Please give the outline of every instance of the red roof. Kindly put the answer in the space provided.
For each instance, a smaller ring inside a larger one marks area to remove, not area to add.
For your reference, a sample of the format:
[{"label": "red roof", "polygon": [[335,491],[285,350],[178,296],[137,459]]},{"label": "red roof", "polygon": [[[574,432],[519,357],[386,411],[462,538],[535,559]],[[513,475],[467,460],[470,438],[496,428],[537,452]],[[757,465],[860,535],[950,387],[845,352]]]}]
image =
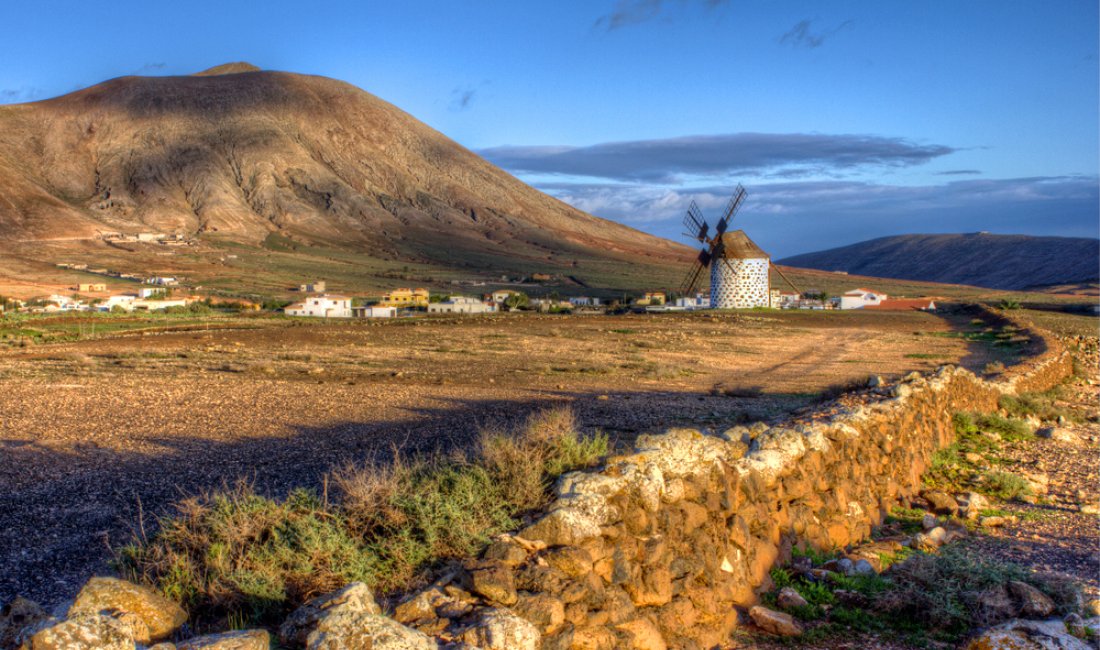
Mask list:
[{"label": "red roof", "polygon": [[876,305],[867,305],[862,309],[871,310],[935,310],[935,305],[934,300],[926,298],[922,299],[890,299],[884,300]]}]

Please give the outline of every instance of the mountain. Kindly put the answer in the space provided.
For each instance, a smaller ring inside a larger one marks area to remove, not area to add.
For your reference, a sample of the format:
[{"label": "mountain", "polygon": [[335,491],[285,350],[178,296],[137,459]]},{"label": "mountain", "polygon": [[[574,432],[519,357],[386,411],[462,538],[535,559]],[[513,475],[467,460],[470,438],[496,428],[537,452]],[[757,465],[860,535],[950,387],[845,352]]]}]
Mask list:
[{"label": "mountain", "polygon": [[966,234],[904,235],[879,238],[837,248],[785,258],[778,263],[790,266],[871,276],[959,284],[1001,289],[1014,289],[1093,281],[1097,280],[1100,261],[1100,240],[1087,238],[1043,237],[1020,235],[995,235],[983,232]]},{"label": "mountain", "polygon": [[[304,273],[336,276],[355,286],[382,286],[401,268],[421,277],[499,276],[503,273],[545,272],[595,286],[626,287],[643,279],[672,281],[690,264],[691,249],[582,212],[530,187],[397,108],[350,84],[322,77],[261,70],[247,63],[230,63],[191,76],[121,77],[47,101],[0,107],[0,256],[14,256],[27,266],[75,261],[134,271],[150,266],[216,282],[232,275],[250,286],[278,286]],[[102,232],[178,234],[194,243],[182,251],[142,244],[121,246],[103,240]]]}]

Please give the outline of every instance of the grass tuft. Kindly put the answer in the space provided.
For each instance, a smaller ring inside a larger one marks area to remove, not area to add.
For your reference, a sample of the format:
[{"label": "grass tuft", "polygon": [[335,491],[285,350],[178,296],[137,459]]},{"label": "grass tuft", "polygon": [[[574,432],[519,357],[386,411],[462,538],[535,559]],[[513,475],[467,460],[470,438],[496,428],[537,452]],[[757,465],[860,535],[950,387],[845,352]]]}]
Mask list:
[{"label": "grass tuft", "polygon": [[362,581],[383,592],[409,586],[430,568],[447,559],[477,554],[494,535],[518,527],[520,514],[545,506],[553,480],[563,473],[593,465],[609,452],[607,435],[579,435],[571,409],[559,408],[533,414],[517,431],[483,431],[476,451],[411,461],[397,457],[392,463],[344,467],[332,476],[340,498],[336,503],[324,503],[310,490],[295,490],[282,502],[259,495],[248,484],[183,500],[174,515],[159,519],[158,532],[150,538],[141,537],[117,551],[116,565],[125,577],[155,586],[160,592],[185,606],[200,626],[220,627],[274,624],[305,600],[353,581]]}]

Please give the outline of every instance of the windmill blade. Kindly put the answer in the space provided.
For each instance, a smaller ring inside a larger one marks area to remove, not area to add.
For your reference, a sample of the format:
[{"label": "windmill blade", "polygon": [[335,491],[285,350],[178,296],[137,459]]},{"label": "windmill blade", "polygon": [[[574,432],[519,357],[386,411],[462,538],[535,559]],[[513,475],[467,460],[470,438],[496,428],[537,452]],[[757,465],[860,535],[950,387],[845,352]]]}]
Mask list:
[{"label": "windmill blade", "polygon": [[780,270],[778,266],[774,264],[769,261],[770,267],[778,273],[787,284],[791,286],[794,291],[800,295],[802,294],[802,291]]},{"label": "windmill blade", "polygon": [[701,242],[705,242],[709,231],[709,225],[703,217],[695,201],[693,199],[683,220],[683,224],[687,231],[688,236],[695,238]]},{"label": "windmill blade", "polygon": [[725,209],[721,218],[718,222],[716,229],[716,233],[720,235],[725,232],[728,226],[741,206],[747,196],[747,191],[739,183]]},{"label": "windmill blade", "polygon": [[707,266],[712,258],[709,251],[705,250],[701,250],[699,254],[688,273],[681,284],[680,289],[681,294],[687,296],[694,290],[703,271]]}]

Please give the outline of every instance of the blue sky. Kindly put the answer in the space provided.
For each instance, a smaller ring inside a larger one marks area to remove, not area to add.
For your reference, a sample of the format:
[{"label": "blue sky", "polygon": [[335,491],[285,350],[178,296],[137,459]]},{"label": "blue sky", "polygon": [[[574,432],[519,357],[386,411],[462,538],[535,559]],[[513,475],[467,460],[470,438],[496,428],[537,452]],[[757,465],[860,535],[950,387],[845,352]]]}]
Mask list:
[{"label": "blue sky", "polygon": [[776,257],[897,233],[987,231],[1096,237],[1100,229],[1098,45],[1100,24],[1096,0],[1023,1],[821,2],[722,0],[655,0],[379,2],[168,2],[119,0],[91,5],[67,0],[9,0],[0,29],[0,104],[42,99],[124,74],[185,74],[228,61],[245,60],[264,68],[319,74],[349,81],[401,108],[534,185],[587,211],[679,240],[681,213],[694,198],[710,216],[722,206],[732,186],[741,181],[751,193],[736,223]]}]

